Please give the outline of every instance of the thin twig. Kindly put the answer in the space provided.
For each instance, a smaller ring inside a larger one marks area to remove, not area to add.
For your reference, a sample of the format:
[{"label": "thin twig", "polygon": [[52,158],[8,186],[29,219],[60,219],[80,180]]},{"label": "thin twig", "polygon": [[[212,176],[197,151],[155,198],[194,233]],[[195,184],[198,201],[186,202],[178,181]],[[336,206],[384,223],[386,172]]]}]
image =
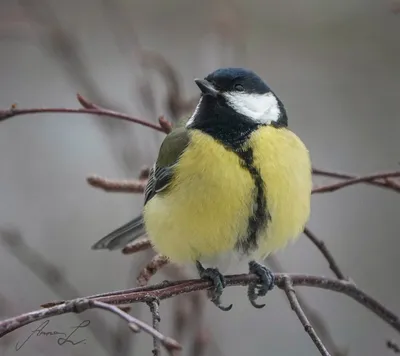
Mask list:
[{"label": "thin twig", "polygon": [[143,237],[139,239],[132,242],[128,244],[122,249],[122,253],[125,254],[132,254],[137,253],[137,252],[146,250],[152,247],[151,242],[148,238]]},{"label": "thin twig", "polygon": [[127,321],[132,331],[137,332],[141,330],[157,338],[164,347],[170,352],[181,349],[180,345],[177,341],[165,336],[145,323],[133,317],[114,305],[95,300],[91,300],[83,298],[78,298],[50,308],[41,309],[37,311],[26,313],[14,318],[10,318],[0,322],[0,337],[2,337],[10,332],[28,324],[51,317],[68,313],[80,313],[93,308],[97,308],[109,311],[117,315],[121,318]]},{"label": "thin twig", "polygon": [[147,185],[147,180],[112,180],[94,175],[87,177],[87,183],[94,187],[99,188],[107,192],[114,192],[135,193],[143,193],[145,189],[146,183]]},{"label": "thin twig", "polygon": [[312,242],[319,250],[328,262],[330,268],[336,276],[337,278],[342,279],[347,279],[344,275],[334,258],[326,246],[325,242],[317,238],[315,234],[311,232],[311,231],[307,226],[304,230],[304,233]]},{"label": "thin twig", "polygon": [[[160,316],[159,307],[159,301],[156,299],[146,302],[149,306],[152,316],[152,320],[153,328],[158,331],[159,331],[159,324],[161,320]],[[160,354],[160,343],[158,338],[154,337],[153,338],[153,351],[152,351],[154,356],[159,356]]]},{"label": "thin twig", "polygon": [[[310,305],[298,290],[296,292],[297,299],[304,312],[308,317],[315,330],[319,334],[321,339],[328,350],[333,356],[345,356],[348,354],[347,351],[338,346],[335,342],[332,336],[328,325],[319,312],[312,307]],[[278,259],[275,255],[270,255],[266,260],[266,262],[271,268],[275,272],[285,273],[285,271],[283,267]]]},{"label": "thin twig", "polygon": [[[45,283],[49,289],[61,298],[75,298],[81,294],[67,279],[57,266],[49,261],[40,253],[26,243],[21,233],[16,229],[7,228],[9,229],[2,228],[0,231],[0,241],[7,249],[20,263],[28,268],[34,275]],[[104,321],[100,317],[94,316],[89,329],[95,338],[105,349],[109,349],[109,345],[108,338],[110,335],[108,328],[104,325]]]},{"label": "thin twig", "polygon": [[385,180],[391,178],[396,178],[400,177],[400,171],[392,171],[390,172],[380,173],[358,177],[341,182],[320,187],[315,188],[312,190],[312,194],[321,193],[333,192],[346,187],[360,183],[370,182],[381,179]]},{"label": "thin twig", "polygon": [[181,350],[181,345],[176,341],[171,338],[165,336],[155,329],[143,322],[126,313],[112,305],[98,301],[94,300],[87,300],[86,298],[85,302],[88,302],[88,307],[85,309],[92,308],[98,308],[106,310],[111,312],[117,315],[123,319],[127,321],[131,329],[136,332],[140,329],[147,333],[157,340],[170,354],[175,350]]},{"label": "thin twig", "polygon": [[0,122],[16,116],[32,114],[60,113],[77,114],[88,114],[92,115],[105,116],[130,122],[145,126],[161,132],[165,132],[163,128],[150,122],[136,118],[132,116],[118,112],[102,108],[96,109],[91,109],[81,108],[77,109],[57,108],[37,108],[25,109],[11,108],[7,110],[0,110]]},{"label": "thin twig", "polygon": [[154,69],[161,75],[167,88],[165,104],[170,114],[175,121],[183,116],[182,115],[186,114],[193,110],[199,99],[198,96],[194,98],[187,100],[183,97],[182,93],[179,73],[176,70],[165,58],[165,57],[155,52],[146,50],[141,52],[141,63],[143,68]]},{"label": "thin twig", "polygon": [[[136,344],[135,339],[137,335],[131,335],[125,324],[123,320],[119,320],[121,321],[117,324],[114,331],[114,337],[111,342],[113,347],[113,354],[121,356],[126,356],[134,354],[133,349]],[[132,261],[128,274],[127,283],[127,288],[129,288],[135,284],[135,275],[137,267],[135,261]],[[134,316],[139,319],[143,309],[141,304],[133,305],[132,306],[131,310],[126,312]]]},{"label": "thin twig", "polygon": [[296,314],[299,319],[305,330],[309,335],[315,345],[323,356],[330,356],[330,354],[318,336],[315,331],[301,307],[298,300],[290,278],[288,277],[284,277],[284,285],[283,289],[285,292],[290,304],[292,309]]},{"label": "thin twig", "polygon": [[[400,193],[400,183],[392,180],[388,178],[387,178],[383,180],[371,180],[363,182],[359,182],[361,183],[375,186],[383,188],[392,190],[396,192]],[[358,177],[357,176],[346,173],[341,173],[332,171],[322,170],[317,168],[313,168],[313,175],[320,176],[328,177],[331,178],[344,179],[348,180],[349,179],[355,179]]]}]

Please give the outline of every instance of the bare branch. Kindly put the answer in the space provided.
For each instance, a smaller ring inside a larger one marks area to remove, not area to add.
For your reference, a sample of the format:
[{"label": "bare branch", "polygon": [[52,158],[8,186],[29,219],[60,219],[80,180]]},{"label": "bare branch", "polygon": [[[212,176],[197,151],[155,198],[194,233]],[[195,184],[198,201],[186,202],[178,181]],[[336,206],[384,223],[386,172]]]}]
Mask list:
[{"label": "bare branch", "polygon": [[[389,172],[367,175],[346,180],[346,181],[333,184],[315,188],[312,191],[313,194],[318,193],[322,193],[333,192],[342,188],[357,184],[362,183],[370,182],[378,180],[384,180],[384,184],[388,185],[392,184],[393,185],[398,183],[387,181],[387,179],[392,178],[400,178],[400,171],[393,171]],[[400,192],[400,183],[398,186]]]},{"label": "bare branch", "polygon": [[[149,306],[152,316],[152,318],[153,328],[158,331],[159,329],[159,324],[161,320],[159,310],[159,301],[156,299],[146,302]],[[160,354],[160,346],[159,339],[155,337],[153,337],[153,355],[155,356],[159,356]]]},{"label": "bare branch", "polygon": [[[17,258],[19,262],[25,266],[49,287],[48,288],[61,298],[73,298],[79,296],[80,292],[71,284],[57,266],[53,264],[49,261],[41,254],[28,245],[19,231],[15,229],[4,229],[0,229],[0,241],[8,250],[11,254]],[[104,321],[100,318],[95,317],[91,326],[90,329],[93,335],[103,348],[109,349],[108,339],[110,332],[104,325]]]},{"label": "bare branch", "polygon": [[75,109],[59,108],[39,108],[23,109],[19,109],[14,106],[7,110],[0,110],[0,122],[6,120],[15,116],[19,116],[23,115],[34,114],[58,113],[81,114],[87,114],[101,116],[107,116],[113,118],[130,122],[136,123],[140,125],[148,127],[161,132],[166,132],[163,128],[154,124],[150,122],[133,117],[129,115],[106,109],[102,108],[92,108],[88,109],[84,108]]},{"label": "bare branch", "polygon": [[148,285],[147,284],[151,277],[155,274],[163,267],[169,263],[169,259],[165,256],[160,254],[155,255],[151,260],[140,273],[137,279],[139,287],[140,286]]},{"label": "bare branch", "polygon": [[298,300],[290,278],[288,277],[284,277],[284,285],[283,289],[285,292],[290,304],[292,309],[296,314],[304,328],[320,352],[324,356],[330,356],[330,354],[316,333],[314,329],[310,323],[306,315],[300,305]]},{"label": "bare branch", "polygon": [[122,251],[123,254],[133,254],[137,252],[146,250],[152,247],[151,242],[148,238],[143,237],[130,243],[123,248]]},{"label": "bare branch", "polygon": [[[275,285],[280,288],[284,288],[284,278],[290,277],[293,286],[299,286],[319,288],[336,292],[343,294],[351,298],[368,309],[396,330],[400,332],[400,320],[398,316],[372,297],[360,289],[353,283],[343,280],[334,279],[318,276],[303,274],[289,274],[275,273]],[[167,299],[178,295],[190,293],[195,291],[206,290],[212,288],[212,282],[199,279],[194,279],[190,280],[176,281],[171,282],[167,281],[154,285],[107,293],[100,294],[86,297],[89,299],[94,299],[112,304],[127,304],[147,301],[151,298],[157,298],[161,300]],[[225,277],[227,287],[232,286],[246,286],[251,282],[258,281],[258,277],[253,274],[241,274],[237,275],[230,275]],[[65,303],[65,301],[45,303],[42,307],[47,307]],[[0,321],[0,331],[3,326]]]},{"label": "bare branch", "polygon": [[171,338],[167,337],[162,334],[157,330],[151,327],[145,323],[139,320],[124,312],[118,308],[110,304],[109,304],[94,300],[89,300],[85,300],[88,306],[86,309],[91,308],[98,308],[102,309],[107,310],[117,315],[129,323],[130,328],[135,332],[141,330],[147,333],[157,340],[170,353],[175,350],[180,350],[181,348],[180,344],[176,341]]},{"label": "bare branch", "polygon": [[319,250],[328,262],[330,268],[336,276],[337,278],[342,279],[347,279],[342,272],[337,263],[330,252],[326,246],[325,242],[317,238],[315,234],[311,232],[311,231],[307,226],[304,230],[304,234],[310,239]]},{"label": "bare branch", "polygon": [[87,183],[94,187],[99,188],[107,192],[133,193],[142,193],[144,192],[147,181],[143,180],[112,180],[94,175],[87,177]]},{"label": "bare branch", "polygon": [[0,337],[27,324],[47,318],[68,313],[80,313],[93,308],[97,308],[109,311],[117,315],[121,318],[127,321],[132,331],[137,332],[141,330],[158,339],[163,346],[170,352],[181,349],[181,347],[177,341],[165,336],[145,323],[133,317],[114,305],[109,304],[96,300],[92,300],[80,298],[52,307],[24,314],[14,318],[7,319],[1,322],[0,323]]},{"label": "bare branch", "polygon": [[166,120],[164,116],[160,116],[158,120],[161,128],[162,128],[165,133],[167,133],[171,132],[172,128],[172,124],[168,121]]},{"label": "bare branch", "polygon": [[[310,305],[302,295],[297,290],[296,293],[297,299],[304,312],[308,317],[311,323],[318,334],[327,348],[333,356],[345,356],[349,353],[337,345],[334,340],[329,329],[327,324],[320,313],[312,307]],[[278,272],[285,273],[284,269],[277,257],[273,255],[269,255],[265,262],[271,267],[273,271]]]}]

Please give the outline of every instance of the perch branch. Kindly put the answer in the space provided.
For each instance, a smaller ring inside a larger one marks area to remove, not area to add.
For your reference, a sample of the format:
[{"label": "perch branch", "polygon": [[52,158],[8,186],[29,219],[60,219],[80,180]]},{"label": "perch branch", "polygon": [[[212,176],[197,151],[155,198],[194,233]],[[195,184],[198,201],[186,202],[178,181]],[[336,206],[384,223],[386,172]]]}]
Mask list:
[{"label": "perch branch", "polygon": [[[291,274],[275,273],[275,285],[280,288],[284,288],[284,279],[288,277],[294,286],[315,287],[340,293],[348,296],[374,313],[400,333],[400,318],[372,297],[360,289],[353,283],[343,280],[334,279],[323,277],[304,274]],[[159,284],[127,290],[105,293],[87,297],[86,299],[93,299],[107,303],[119,305],[141,302],[146,302],[150,298],[167,299],[178,295],[190,293],[196,291],[210,289],[212,286],[212,282],[199,279],[170,282],[166,281]],[[21,316],[0,322],[0,336],[4,335],[14,330],[35,320]],[[258,281],[258,277],[253,274],[226,275],[226,286],[246,286],[251,282]],[[43,307],[50,307],[65,303],[67,301],[58,301],[44,304]]]}]

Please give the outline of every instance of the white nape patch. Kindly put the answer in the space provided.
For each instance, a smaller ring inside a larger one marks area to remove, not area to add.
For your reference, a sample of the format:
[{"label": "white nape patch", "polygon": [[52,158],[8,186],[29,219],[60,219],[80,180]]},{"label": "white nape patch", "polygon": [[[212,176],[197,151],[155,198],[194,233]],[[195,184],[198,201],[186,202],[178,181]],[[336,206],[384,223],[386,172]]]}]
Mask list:
[{"label": "white nape patch", "polygon": [[201,97],[192,115],[188,120],[185,126],[185,127],[189,127],[194,122],[195,118],[196,117],[198,112],[203,99],[203,97]]},{"label": "white nape patch", "polygon": [[237,112],[261,124],[267,124],[271,122],[276,122],[279,118],[281,112],[276,98],[273,93],[259,94],[252,94],[236,92],[228,92],[223,94],[225,97],[229,105]]}]

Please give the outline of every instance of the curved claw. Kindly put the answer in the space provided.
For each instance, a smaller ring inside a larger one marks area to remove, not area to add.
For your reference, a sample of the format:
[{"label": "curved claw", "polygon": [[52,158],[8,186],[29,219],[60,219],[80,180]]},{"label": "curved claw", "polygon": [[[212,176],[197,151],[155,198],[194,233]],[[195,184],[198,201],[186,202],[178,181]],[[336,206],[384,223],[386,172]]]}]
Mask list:
[{"label": "curved claw", "polygon": [[196,265],[200,278],[210,280],[212,281],[214,288],[208,291],[209,297],[214,304],[220,309],[224,311],[228,311],[232,309],[233,304],[226,306],[221,305],[221,301],[220,298],[225,287],[226,283],[224,276],[220,273],[218,269],[214,268],[209,268],[205,269],[198,260],[196,261]]},{"label": "curved claw", "polygon": [[266,306],[264,305],[266,304],[259,304],[254,301],[258,298],[258,293],[256,293],[256,291],[257,283],[250,283],[248,287],[248,296],[249,300],[253,307],[260,309]]},{"label": "curved claw", "polygon": [[[259,309],[263,308],[266,304],[258,304],[254,301],[259,297],[265,296],[275,285],[275,279],[273,273],[266,267],[252,260],[249,264],[249,272],[255,274],[259,276],[262,284],[254,283],[250,284],[248,290],[248,295],[250,302],[254,307]],[[255,291],[258,286],[258,292]]]}]

